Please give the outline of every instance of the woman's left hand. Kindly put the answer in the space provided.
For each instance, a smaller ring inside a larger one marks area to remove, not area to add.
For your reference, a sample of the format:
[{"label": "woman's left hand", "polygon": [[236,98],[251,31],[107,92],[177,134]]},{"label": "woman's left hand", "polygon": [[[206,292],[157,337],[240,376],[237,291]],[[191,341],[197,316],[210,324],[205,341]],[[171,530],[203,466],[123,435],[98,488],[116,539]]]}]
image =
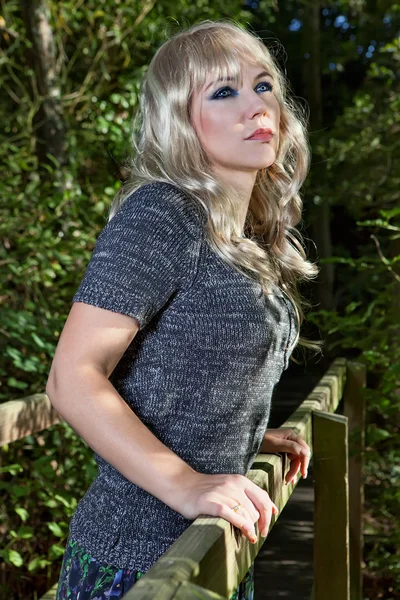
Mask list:
[{"label": "woman's left hand", "polygon": [[310,448],[307,443],[290,428],[281,428],[277,429],[266,429],[260,451],[266,453],[279,453],[286,452],[290,462],[290,467],[288,472],[285,477],[285,484],[294,483],[297,474],[300,470],[303,478],[307,477],[308,466],[311,454]]}]

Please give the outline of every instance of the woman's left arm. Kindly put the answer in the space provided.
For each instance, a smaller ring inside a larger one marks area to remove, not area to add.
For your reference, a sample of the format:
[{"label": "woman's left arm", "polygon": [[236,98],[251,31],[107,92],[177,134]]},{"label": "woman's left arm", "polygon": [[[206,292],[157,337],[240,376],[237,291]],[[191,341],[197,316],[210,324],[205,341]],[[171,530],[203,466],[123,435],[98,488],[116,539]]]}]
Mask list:
[{"label": "woman's left arm", "polygon": [[285,484],[294,483],[296,476],[300,469],[303,478],[307,477],[308,466],[311,454],[310,448],[307,443],[290,428],[281,428],[277,429],[266,429],[260,450],[260,453],[281,453],[286,452],[290,462],[290,467],[288,472],[285,477]]}]

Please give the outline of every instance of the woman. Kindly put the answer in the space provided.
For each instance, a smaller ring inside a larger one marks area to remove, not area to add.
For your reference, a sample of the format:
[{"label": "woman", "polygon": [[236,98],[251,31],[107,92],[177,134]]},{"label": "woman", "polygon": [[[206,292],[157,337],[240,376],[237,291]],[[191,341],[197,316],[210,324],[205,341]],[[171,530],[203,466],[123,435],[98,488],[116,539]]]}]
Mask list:
[{"label": "woman", "polygon": [[[316,267],[307,261],[295,227],[300,222],[302,205],[298,192],[308,170],[309,154],[302,115],[286,95],[284,77],[260,39],[232,23],[205,21],[175,35],[157,50],[142,84],[139,134],[130,179],[112,205],[110,219],[100,235],[57,346],[46,390],[54,407],[94,450],[100,472],[81,500],[72,519],[58,587],[58,600],[121,597],[200,514],[223,517],[241,530],[250,541],[256,542],[255,523],[263,537],[277,508],[267,494],[245,477],[258,452],[287,452],[292,463],[285,482],[292,482],[299,471],[306,477],[310,447],[291,430],[267,430],[272,392],[299,339],[299,329],[303,316],[296,282],[316,276]],[[253,568],[231,598],[253,599]]]}]

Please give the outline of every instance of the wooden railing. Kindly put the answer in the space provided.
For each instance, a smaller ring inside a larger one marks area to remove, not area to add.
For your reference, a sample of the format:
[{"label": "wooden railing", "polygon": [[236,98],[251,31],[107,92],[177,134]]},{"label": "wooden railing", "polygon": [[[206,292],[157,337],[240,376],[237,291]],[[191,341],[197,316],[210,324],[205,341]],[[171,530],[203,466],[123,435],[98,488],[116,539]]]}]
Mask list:
[{"label": "wooden railing", "polygon": [[[309,445],[312,452],[315,496],[314,519],[314,583],[312,596],[313,600],[362,600],[362,579],[361,568],[362,552],[363,464],[365,409],[365,399],[362,389],[366,383],[365,365],[340,358],[335,360],[313,390],[282,426],[293,428]],[[128,600],[173,600],[206,599],[223,600],[231,597],[267,538],[260,538],[258,543],[253,545],[225,519],[203,516],[196,520],[124,597]],[[36,394],[27,398],[0,404],[0,445],[8,443],[50,426],[60,421],[46,394]],[[281,512],[292,494],[295,486],[284,486],[284,478],[289,466],[286,454],[259,454],[247,476],[255,483],[266,490]],[[54,600],[57,583],[43,596],[41,600]],[[271,528],[279,515],[271,520]]]}]

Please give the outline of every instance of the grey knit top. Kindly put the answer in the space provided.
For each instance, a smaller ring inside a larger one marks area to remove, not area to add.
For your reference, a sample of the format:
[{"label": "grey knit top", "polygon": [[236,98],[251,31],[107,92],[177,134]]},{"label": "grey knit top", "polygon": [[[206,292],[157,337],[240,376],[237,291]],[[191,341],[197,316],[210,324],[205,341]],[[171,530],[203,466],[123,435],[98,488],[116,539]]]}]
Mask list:
[{"label": "grey knit top", "polygon": [[[200,473],[236,473],[245,475],[257,455],[268,423],[272,392],[289,360],[288,350],[297,335],[295,315],[292,304],[277,286],[274,294],[264,294],[260,284],[240,273],[216,254],[207,243],[204,214],[189,196],[173,185],[161,181],[144,185],[130,196],[100,233],[88,267],[73,300],[89,304],[137,318],[141,327],[110,377],[110,381],[132,410],[162,442]],[[70,523],[70,534],[93,558],[117,567],[146,571],[192,523],[158,499],[127,479],[96,453],[95,456],[99,469],[97,477],[79,503]]]}]

